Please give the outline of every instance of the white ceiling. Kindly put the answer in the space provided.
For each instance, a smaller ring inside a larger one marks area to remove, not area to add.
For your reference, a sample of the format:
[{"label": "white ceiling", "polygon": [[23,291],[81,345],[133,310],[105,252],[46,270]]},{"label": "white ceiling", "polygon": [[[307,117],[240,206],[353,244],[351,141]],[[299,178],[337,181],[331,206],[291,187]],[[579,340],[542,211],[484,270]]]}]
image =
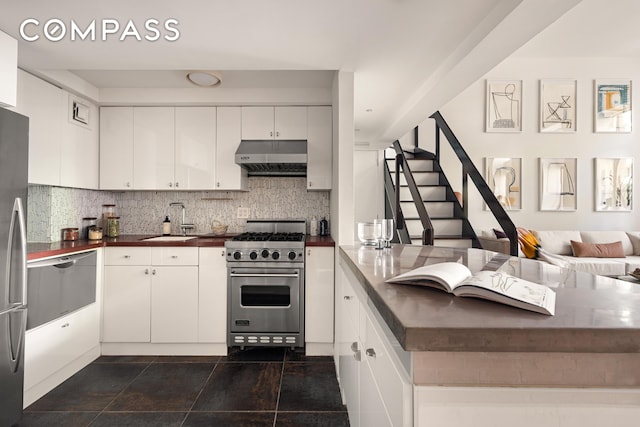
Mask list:
[{"label": "white ceiling", "polygon": [[[354,71],[354,111],[356,140],[377,143],[400,137],[441,105],[520,47],[550,24],[555,38],[562,35],[564,41],[580,36],[584,15],[591,17],[589,24],[601,28],[593,14],[593,8],[618,4],[639,15],[635,0],[585,0],[574,9],[579,12],[577,20],[557,29],[553,22],[581,0],[353,0],[149,0],[145,1],[113,0],[102,2],[71,0],[34,0],[26,1],[0,0],[0,29],[19,40],[19,66],[32,71],[69,70],[98,88],[145,88],[188,87],[183,71],[193,69],[220,70],[227,88],[331,88],[334,70]],[[148,18],[177,19],[180,36],[177,41],[138,41],[131,37],[122,42],[114,35],[106,41],[70,41],[68,37],[56,43],[41,37],[37,42],[26,42],[19,36],[19,25],[27,18],[36,18],[42,23],[57,17],[69,26],[72,19],[83,29],[92,20],[115,19],[124,26],[131,19],[145,36],[144,23]],[[534,55],[536,51],[549,51],[544,40],[538,37],[532,41],[542,44],[523,54]],[[622,16],[610,28],[620,28],[620,20],[629,21],[638,27],[637,22]],[[591,37],[600,45],[607,32]],[[638,51],[636,38],[627,43]],[[558,54],[564,49],[563,43],[557,43]],[[500,36],[500,43],[487,43]]]}]

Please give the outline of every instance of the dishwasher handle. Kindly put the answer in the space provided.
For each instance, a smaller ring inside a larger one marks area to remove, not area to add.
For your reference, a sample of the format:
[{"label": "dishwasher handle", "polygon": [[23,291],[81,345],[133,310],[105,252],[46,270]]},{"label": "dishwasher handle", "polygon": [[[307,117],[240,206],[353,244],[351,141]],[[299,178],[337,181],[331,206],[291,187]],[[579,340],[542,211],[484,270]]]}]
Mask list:
[{"label": "dishwasher handle", "polygon": [[39,261],[30,262],[26,265],[28,269],[37,268],[47,267],[51,266],[62,269],[70,267],[74,265],[80,260],[87,257],[93,254],[90,252],[75,255],[65,256],[47,259]]}]

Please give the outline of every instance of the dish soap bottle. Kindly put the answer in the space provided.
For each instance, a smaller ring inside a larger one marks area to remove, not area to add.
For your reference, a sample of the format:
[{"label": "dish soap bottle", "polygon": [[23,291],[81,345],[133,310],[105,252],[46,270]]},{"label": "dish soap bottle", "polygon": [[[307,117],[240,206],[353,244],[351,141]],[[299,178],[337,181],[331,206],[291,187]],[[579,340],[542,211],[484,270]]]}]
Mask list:
[{"label": "dish soap bottle", "polygon": [[171,233],[171,222],[168,217],[167,215],[162,225],[162,234],[165,235],[170,235]]}]

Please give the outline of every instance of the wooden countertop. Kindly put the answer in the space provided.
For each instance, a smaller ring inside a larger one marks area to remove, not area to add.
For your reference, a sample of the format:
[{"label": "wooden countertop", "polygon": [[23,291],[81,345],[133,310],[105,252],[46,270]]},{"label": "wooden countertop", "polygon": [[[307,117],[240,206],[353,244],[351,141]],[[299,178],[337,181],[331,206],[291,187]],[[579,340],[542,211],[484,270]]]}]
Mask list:
[{"label": "wooden countertop", "polygon": [[[391,250],[381,251],[361,246],[340,246],[340,261],[352,271],[364,289],[372,304],[378,311],[404,350],[434,352],[578,352],[601,353],[640,353],[640,284],[558,268],[549,264],[478,249],[461,249],[399,245],[395,245]],[[547,316],[480,299],[456,297],[441,291],[423,287],[384,283],[385,279],[427,264],[454,260],[463,263],[474,272],[481,270],[498,270],[549,286],[555,290],[557,295],[555,316]]]},{"label": "wooden countertop", "polygon": [[[79,240],[77,241],[62,241],[47,243],[28,243],[27,247],[28,257],[28,261],[54,256],[109,246],[134,246],[147,247],[170,246],[199,247],[223,247],[225,241],[232,238],[235,234],[222,235],[224,236],[200,235],[197,238],[184,241],[172,242],[152,242],[143,240],[156,235],[125,235],[115,238],[108,237],[98,241]],[[307,246],[328,246],[332,247],[336,244],[330,236],[307,236],[306,243]]]}]

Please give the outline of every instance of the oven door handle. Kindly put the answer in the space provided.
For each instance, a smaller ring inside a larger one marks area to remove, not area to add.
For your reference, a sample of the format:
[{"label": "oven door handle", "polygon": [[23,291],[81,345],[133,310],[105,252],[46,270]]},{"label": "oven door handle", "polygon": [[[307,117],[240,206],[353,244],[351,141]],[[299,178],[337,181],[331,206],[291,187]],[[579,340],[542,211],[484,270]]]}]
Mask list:
[{"label": "oven door handle", "polygon": [[296,273],[291,274],[275,273],[237,273],[231,272],[229,277],[255,277],[278,278],[298,278],[300,274]]}]

